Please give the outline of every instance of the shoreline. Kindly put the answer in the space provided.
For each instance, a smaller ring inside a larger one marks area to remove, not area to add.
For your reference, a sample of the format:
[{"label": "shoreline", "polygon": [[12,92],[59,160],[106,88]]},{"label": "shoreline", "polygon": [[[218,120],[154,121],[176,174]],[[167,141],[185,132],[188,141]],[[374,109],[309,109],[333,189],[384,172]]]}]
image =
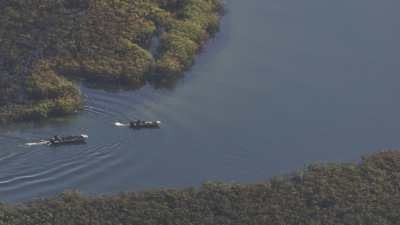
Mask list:
[{"label": "shoreline", "polygon": [[[78,4],[67,5],[60,3],[46,11],[47,3],[42,3],[43,9],[27,4],[24,8],[36,10],[33,15],[18,4],[4,6],[1,18],[8,22],[0,25],[12,30],[5,35],[2,45],[6,56],[0,62],[0,73],[5,73],[7,78],[0,80],[0,87],[4,87],[0,92],[0,122],[5,123],[24,121],[34,121],[47,118],[68,115],[82,108],[83,102],[78,90],[66,77],[77,77],[94,84],[122,84],[134,87],[151,81],[160,82],[164,80],[177,79],[192,66],[198,53],[219,30],[220,20],[223,15],[223,6],[221,1],[217,0],[188,1],[183,4],[179,3],[147,0],[135,5],[125,5],[121,2],[116,5],[112,1],[104,0],[104,5],[94,7],[95,1],[85,0]],[[17,25],[13,24],[12,10],[21,14],[20,25],[28,26],[21,35]],[[56,24],[42,22],[55,16],[59,17]],[[37,33],[35,27],[42,24],[46,31]],[[61,10],[71,13],[75,18],[61,14]],[[19,42],[28,42],[31,48],[21,46]],[[151,42],[155,39],[159,41],[155,50]],[[24,40],[24,35],[31,36],[36,39]],[[31,24],[25,23],[24,18],[35,21]],[[41,18],[34,15],[43,14]],[[8,88],[9,83],[15,84]],[[126,20],[122,25],[120,20]]]},{"label": "shoreline", "polygon": [[398,202],[400,191],[396,188],[398,184],[398,174],[400,170],[400,151],[382,151],[362,158],[361,162],[342,163],[311,164],[303,169],[285,176],[274,177],[264,182],[246,185],[242,184],[231,184],[219,182],[207,182],[198,188],[166,189],[156,189],[145,191],[124,193],[111,196],[85,197],[74,191],[65,192],[53,197],[12,204],[0,204],[0,211],[3,215],[0,221],[10,224],[33,224],[47,222],[53,224],[169,224],[230,224],[234,223],[243,224],[340,224],[344,223],[357,224],[394,224],[400,217],[395,206]]}]

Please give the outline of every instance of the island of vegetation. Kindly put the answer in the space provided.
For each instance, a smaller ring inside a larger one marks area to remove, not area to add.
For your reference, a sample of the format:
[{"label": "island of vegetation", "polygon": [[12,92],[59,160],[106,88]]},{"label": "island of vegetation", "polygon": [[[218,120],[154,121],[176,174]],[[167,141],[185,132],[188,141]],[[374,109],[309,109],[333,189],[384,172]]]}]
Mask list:
[{"label": "island of vegetation", "polygon": [[178,76],[192,65],[196,54],[205,44],[209,38],[218,31],[222,6],[220,0],[36,0],[8,0],[0,2],[0,122],[32,120],[68,114],[82,108],[82,99],[78,89],[66,78],[75,77],[82,78],[90,82],[101,82],[134,85],[142,84],[148,80],[169,78]]},{"label": "island of vegetation", "polygon": [[262,183],[250,185],[215,183],[205,183],[201,188],[191,188],[179,190],[158,190],[121,194],[117,196],[85,197],[75,192],[66,192],[56,197],[11,205],[4,204],[0,205],[0,224],[15,225],[40,224],[63,225],[74,225],[78,224],[93,225],[117,225],[121,224],[138,225],[229,225],[233,224],[244,225],[262,224],[269,225],[389,225],[399,224],[400,218],[400,151],[384,151],[363,158],[360,162],[354,163],[326,164],[313,164],[300,171],[290,175],[277,177]]}]

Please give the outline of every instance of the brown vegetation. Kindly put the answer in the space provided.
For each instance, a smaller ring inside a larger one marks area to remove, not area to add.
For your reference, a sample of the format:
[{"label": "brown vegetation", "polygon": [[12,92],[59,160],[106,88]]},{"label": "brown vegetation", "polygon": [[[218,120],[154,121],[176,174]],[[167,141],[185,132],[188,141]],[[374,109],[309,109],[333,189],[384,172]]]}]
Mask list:
[{"label": "brown vegetation", "polygon": [[[43,118],[53,115],[66,114],[80,108],[82,103],[75,87],[63,77],[75,76],[96,82],[119,83],[130,85],[142,84],[156,72],[163,77],[179,75],[191,65],[197,52],[218,29],[221,4],[219,0],[72,0],[39,0],[35,1],[17,0],[8,0],[1,3],[0,16],[0,121],[10,121]],[[160,39],[160,45],[152,46],[153,39]]]},{"label": "brown vegetation", "polygon": [[239,224],[294,225],[337,225],[342,224],[383,225],[396,225],[400,219],[400,151],[386,151],[362,158],[361,163],[323,164],[313,164],[303,170],[288,176],[276,177],[266,182],[252,185],[227,184],[219,183],[206,183],[199,189],[190,188],[181,190],[164,190],[129,193],[113,197],[106,197],[86,198],[74,192],[65,193],[54,198],[35,201],[14,205],[1,205],[0,210],[0,224],[51,224],[74,225],[78,224],[95,225],[117,224],[144,225],[176,225],[189,224],[208,225]]}]

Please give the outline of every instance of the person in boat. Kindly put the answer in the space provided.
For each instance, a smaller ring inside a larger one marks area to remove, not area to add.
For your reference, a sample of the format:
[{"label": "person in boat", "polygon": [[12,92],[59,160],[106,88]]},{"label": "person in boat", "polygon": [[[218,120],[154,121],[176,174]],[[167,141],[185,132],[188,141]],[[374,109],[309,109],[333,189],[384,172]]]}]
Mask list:
[{"label": "person in boat", "polygon": [[48,140],[52,143],[59,142],[61,141],[61,140],[59,136],[57,135],[54,136]]},{"label": "person in boat", "polygon": [[61,141],[60,137],[57,135],[53,136],[50,140],[52,142],[57,142]]},{"label": "person in boat", "polygon": [[129,123],[130,127],[135,127],[136,125],[136,121],[130,121]]},{"label": "person in boat", "polygon": [[136,120],[129,122],[130,126],[130,127],[134,127],[138,126],[143,122],[140,120]]},{"label": "person in boat", "polygon": [[86,139],[88,139],[88,136],[84,134],[82,134],[78,136],[70,136],[60,137],[56,135],[49,139],[50,144],[58,145],[59,144],[77,144],[86,143]]}]

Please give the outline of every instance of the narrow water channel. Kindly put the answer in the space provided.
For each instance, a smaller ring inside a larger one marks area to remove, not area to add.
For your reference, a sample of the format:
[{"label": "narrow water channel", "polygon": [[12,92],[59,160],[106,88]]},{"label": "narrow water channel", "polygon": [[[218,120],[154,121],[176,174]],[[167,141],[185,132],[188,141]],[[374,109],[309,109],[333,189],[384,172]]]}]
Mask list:
[{"label": "narrow water channel", "polygon": [[[66,119],[0,128],[0,201],[15,202],[51,195],[67,189],[77,189],[86,194],[108,194],[152,188],[193,186],[208,180],[249,183],[260,181],[301,168],[306,164],[316,161],[357,160],[360,155],[386,148],[400,147],[400,75],[400,57],[399,0],[229,0],[227,6],[227,14],[224,18],[221,31],[196,60],[196,65],[172,87],[155,89],[149,86],[135,91],[124,91],[95,89],[81,86],[87,102],[85,111]],[[86,133],[90,136],[88,144],[53,148],[46,146],[25,147],[24,143],[58,134],[75,134]],[[162,129],[136,131],[112,126],[117,121],[135,119],[162,120]]]}]

